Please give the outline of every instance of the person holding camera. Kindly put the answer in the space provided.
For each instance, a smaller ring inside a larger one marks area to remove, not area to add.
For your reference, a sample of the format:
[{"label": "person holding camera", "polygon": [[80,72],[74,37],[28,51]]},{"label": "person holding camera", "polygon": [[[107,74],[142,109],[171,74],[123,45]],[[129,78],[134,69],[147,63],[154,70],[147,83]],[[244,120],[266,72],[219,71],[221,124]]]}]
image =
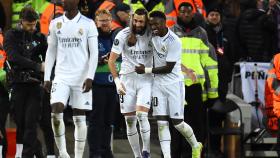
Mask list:
[{"label": "person holding camera", "polygon": [[41,144],[37,137],[37,124],[39,120],[41,109],[41,98],[42,98],[40,85],[43,78],[44,66],[43,60],[47,49],[47,42],[45,36],[36,30],[37,21],[39,17],[34,9],[30,7],[24,7],[20,13],[20,21],[17,27],[7,31],[4,41],[4,49],[7,53],[8,59],[12,69],[11,80],[12,85],[11,103],[13,108],[15,121],[17,128],[16,140],[17,144],[23,144],[23,148],[22,153],[17,151],[16,157],[29,158],[33,157],[34,155],[38,158],[43,157],[42,152]]}]

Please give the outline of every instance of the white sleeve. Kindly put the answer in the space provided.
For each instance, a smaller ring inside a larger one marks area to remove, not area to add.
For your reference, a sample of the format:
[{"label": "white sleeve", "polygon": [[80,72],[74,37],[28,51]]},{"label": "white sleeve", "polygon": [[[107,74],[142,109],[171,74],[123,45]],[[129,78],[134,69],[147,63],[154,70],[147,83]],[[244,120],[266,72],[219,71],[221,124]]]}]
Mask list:
[{"label": "white sleeve", "polygon": [[88,35],[88,41],[89,53],[89,57],[87,78],[92,79],[93,81],[94,77],[98,62],[98,40],[97,38],[98,34],[96,26],[94,22],[92,21],[91,21],[89,30]]},{"label": "white sleeve", "polygon": [[123,31],[120,31],[116,36],[114,40],[113,45],[111,51],[112,52],[116,53],[117,54],[121,54],[123,52],[125,41],[126,41],[123,34]]},{"label": "white sleeve", "polygon": [[48,44],[48,48],[46,53],[45,64],[44,77],[44,81],[50,81],[51,73],[52,73],[52,69],[54,65],[56,59],[57,51],[57,38],[55,32],[55,22],[53,21],[51,21],[49,28],[49,34],[47,40]]},{"label": "white sleeve", "polygon": [[169,43],[169,45],[167,47],[167,51],[168,53],[166,59],[167,62],[176,62],[180,60],[181,56],[181,50],[182,52],[181,47],[182,47],[181,45],[181,41],[176,40],[174,41]]}]

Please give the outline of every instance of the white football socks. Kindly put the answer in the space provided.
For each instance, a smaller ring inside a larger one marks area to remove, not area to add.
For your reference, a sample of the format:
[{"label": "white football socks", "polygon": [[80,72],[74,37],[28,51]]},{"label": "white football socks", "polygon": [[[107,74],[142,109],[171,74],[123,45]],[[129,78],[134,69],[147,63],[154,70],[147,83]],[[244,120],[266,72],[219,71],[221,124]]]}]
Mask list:
[{"label": "white football socks", "polygon": [[140,132],[143,144],[143,148],[142,151],[146,151],[150,153],[150,125],[148,119],[148,113],[144,112],[136,112],[136,114],[139,124],[140,128]]},{"label": "white football socks", "polygon": [[75,139],[75,158],[82,158],[83,156],[84,150],[87,134],[86,117],[85,115],[81,115],[79,116],[73,116],[73,119],[75,127],[74,135]]},{"label": "white football socks", "polygon": [[171,137],[169,127],[169,122],[167,121],[157,121],[158,127],[158,134],[161,147],[161,148],[164,158],[171,158],[171,148],[170,150]]},{"label": "white football socks", "polygon": [[55,141],[61,157],[68,157],[70,158],[69,153],[68,155],[66,147],[65,132],[65,127],[63,119],[63,113],[51,113],[51,117],[52,127],[54,134]]},{"label": "white football socks", "polygon": [[137,120],[136,116],[125,116],[126,125],[127,131],[127,136],[132,149],[135,157],[138,158],[136,157],[141,157],[141,153],[139,141],[139,136],[136,125],[137,124]]},{"label": "white football socks", "polygon": [[174,126],[186,139],[193,149],[194,148],[195,148],[199,146],[199,145],[194,134],[192,129],[188,124],[183,121],[179,124]]}]

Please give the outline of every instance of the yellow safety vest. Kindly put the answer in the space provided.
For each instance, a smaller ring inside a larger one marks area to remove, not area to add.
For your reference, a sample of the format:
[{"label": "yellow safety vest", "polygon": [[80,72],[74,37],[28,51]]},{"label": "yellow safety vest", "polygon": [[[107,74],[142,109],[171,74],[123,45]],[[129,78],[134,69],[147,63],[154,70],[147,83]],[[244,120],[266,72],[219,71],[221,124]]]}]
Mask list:
[{"label": "yellow safety vest", "polygon": [[[197,38],[193,37],[181,37],[182,45],[182,64],[188,68],[190,68],[194,70],[197,76],[197,82],[194,83],[199,83],[202,85],[204,94],[203,92],[203,101],[206,101],[208,97],[209,98],[217,98],[218,96],[218,90],[217,92],[218,84],[218,80],[217,76],[218,72],[217,66],[217,62],[209,56],[209,50],[208,46],[205,45],[203,41]],[[205,73],[204,69],[209,76],[211,76],[210,83],[210,87],[207,87],[207,89],[204,87],[206,79],[205,78]],[[185,85],[189,86],[193,84],[192,80],[185,75]]]},{"label": "yellow safety vest", "polygon": [[[130,5],[131,8],[134,13],[137,9],[141,8],[145,8],[145,7],[142,2],[138,0],[137,3],[131,3],[131,0],[123,0],[123,3]],[[155,6],[152,11],[158,10],[163,12],[165,11],[165,7],[163,3],[161,2]]]},{"label": "yellow safety vest", "polygon": [[12,28],[15,28],[17,25],[19,21],[20,16],[19,18],[19,16],[21,11],[26,5],[30,5],[32,4],[32,0],[27,0],[24,2],[14,2],[12,5]]}]

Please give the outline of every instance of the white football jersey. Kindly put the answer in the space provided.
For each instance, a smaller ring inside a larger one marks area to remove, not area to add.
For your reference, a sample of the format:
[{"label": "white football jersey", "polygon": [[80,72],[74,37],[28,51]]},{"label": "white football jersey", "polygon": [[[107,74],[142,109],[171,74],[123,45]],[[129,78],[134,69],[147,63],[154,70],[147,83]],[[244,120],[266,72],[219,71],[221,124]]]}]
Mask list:
[{"label": "white football jersey", "polygon": [[176,62],[176,63],[171,73],[163,74],[155,74],[154,82],[161,85],[166,85],[174,83],[179,81],[183,81],[183,75],[181,71],[181,41],[177,35],[170,30],[168,30],[168,33],[163,37],[158,36],[152,37],[152,41],[154,49],[153,51],[154,55],[154,66],[157,67],[161,67],[166,65],[166,62]]},{"label": "white football jersey", "polygon": [[[66,83],[70,85],[80,85],[88,77],[93,77],[88,75],[89,67],[89,54],[88,49],[89,51],[88,40],[90,38],[96,38],[98,35],[97,29],[95,24],[92,19],[87,18],[79,13],[71,20],[70,20],[64,15],[55,19],[51,21],[50,28],[50,32],[48,38],[48,43],[53,45],[56,44],[56,48],[57,52],[56,56],[55,79]],[[49,75],[45,77],[48,79]]]},{"label": "white football jersey", "polygon": [[122,56],[122,61],[121,65],[120,74],[127,74],[135,71],[135,66],[137,66],[141,64],[145,65],[145,67],[152,67],[152,55],[153,57],[151,39],[151,34],[146,32],[144,35],[140,36],[141,35],[136,35],[137,41],[135,45],[135,46],[130,47],[127,45],[128,37],[130,33],[130,28],[128,27],[119,32],[116,37],[113,45],[111,51],[115,53],[123,55]]}]

